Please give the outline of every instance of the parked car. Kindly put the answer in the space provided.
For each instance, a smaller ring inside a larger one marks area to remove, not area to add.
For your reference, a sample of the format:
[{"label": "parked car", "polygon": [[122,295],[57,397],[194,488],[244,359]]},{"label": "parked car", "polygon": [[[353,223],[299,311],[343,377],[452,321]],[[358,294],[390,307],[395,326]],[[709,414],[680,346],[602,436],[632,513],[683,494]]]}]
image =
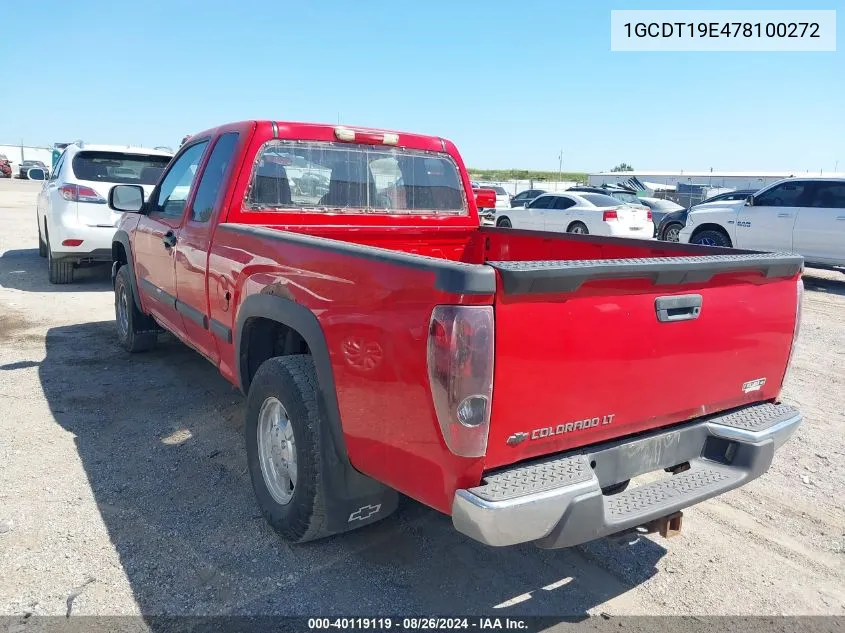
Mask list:
[{"label": "parked car", "polygon": [[511,197],[503,187],[492,185],[483,185],[482,188],[495,191],[496,195],[496,202],[495,209],[507,209],[511,208]]},{"label": "parked car", "polygon": [[110,189],[117,184],[135,183],[142,186],[146,192],[150,192],[172,156],[167,152],[145,148],[130,148],[119,146],[70,144],[65,149],[58,161],[54,172],[39,193],[37,204],[37,213],[40,255],[48,259],[49,281],[56,284],[71,283],[74,269],[82,264],[111,261],[111,243],[120,214],[109,208],[107,201]]},{"label": "parked car", "polygon": [[8,158],[4,154],[0,154],[0,177],[5,178],[12,178],[12,169],[11,164]]},{"label": "parked car", "polygon": [[595,193],[572,193],[567,192],[542,194],[523,208],[513,208],[506,211],[497,210],[496,226],[502,228],[511,228],[583,234],[605,235],[649,239],[653,234],[653,225],[649,210],[625,204],[612,197]]},{"label": "parked car", "polygon": [[801,254],[808,263],[835,266],[845,266],[845,179],[827,178],[791,178],[774,183],[750,196],[747,200],[695,207],[688,215],[686,225],[680,232],[680,241],[686,243]]},{"label": "parked car", "polygon": [[639,202],[650,209],[654,226],[654,234],[656,237],[657,231],[657,227],[662,219],[670,213],[684,210],[684,207],[670,200],[650,197],[640,197]]},{"label": "parked car", "polygon": [[[300,542],[343,532],[383,519],[397,508],[398,491],[451,516],[455,529],[483,543],[500,546],[532,541],[546,548],[571,546],[639,526],[670,525],[681,509],[749,482],[767,470],[775,452],[802,421],[798,410],[777,402],[798,331],[801,256],[729,251],[695,246],[481,227],[463,163],[453,144],[438,137],[324,125],[251,121],[222,126],[196,135],[181,147],[148,198],[142,185],[117,184],[109,192],[109,205],[122,216],[112,244],[117,340],[132,353],[155,346],[158,329],[166,329],[199,351],[246,394],[245,440],[248,467],[259,507],[269,524],[286,540]],[[300,156],[330,173],[329,191],[318,199],[292,193],[285,165],[269,159],[280,154]],[[414,184],[397,196],[401,209],[374,206],[387,182],[372,178],[374,163]],[[623,491],[631,477],[666,470],[672,475]],[[526,419],[526,393],[531,393],[531,415]]]},{"label": "parked car", "polygon": [[[689,209],[681,209],[664,215],[657,225],[656,235],[658,239],[666,241],[678,242],[680,230],[685,226]],[[715,205],[719,203],[739,201],[744,201],[756,192],[756,189],[738,190],[722,193],[711,197],[692,207],[693,209],[706,207]]]},{"label": "parked car", "polygon": [[23,179],[28,179],[29,171],[35,167],[44,171],[45,175],[49,176],[49,170],[46,165],[46,164],[41,161],[35,160],[24,160],[19,165],[19,169],[18,178]]},{"label": "parked car", "polygon": [[511,200],[511,207],[523,207],[539,196],[546,192],[540,189],[530,189],[517,193]]},{"label": "parked car", "polygon": [[566,190],[578,194],[579,193],[595,193],[610,196],[623,203],[640,207],[645,210],[649,208],[639,200],[640,199],[634,191],[618,187],[612,187],[606,186],[598,187],[594,187],[582,185],[577,185]]}]

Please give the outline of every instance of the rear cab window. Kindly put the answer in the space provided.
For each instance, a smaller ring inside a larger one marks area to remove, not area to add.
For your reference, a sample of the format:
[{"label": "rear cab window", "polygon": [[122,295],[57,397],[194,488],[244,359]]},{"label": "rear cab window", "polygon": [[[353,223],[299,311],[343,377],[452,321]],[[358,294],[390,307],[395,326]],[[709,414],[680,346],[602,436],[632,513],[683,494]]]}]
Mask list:
[{"label": "rear cab window", "polygon": [[152,185],[156,184],[170,160],[170,156],[163,156],[105,151],[82,151],[75,155],[72,161],[72,170],[75,177],[81,180],[122,184],[129,184]]},{"label": "rear cab window", "polygon": [[269,212],[291,210],[316,213],[347,213],[468,216],[468,206],[457,166],[448,154],[396,148],[389,149],[370,145],[308,141],[272,140],[265,143],[257,154],[244,204],[247,211]]}]

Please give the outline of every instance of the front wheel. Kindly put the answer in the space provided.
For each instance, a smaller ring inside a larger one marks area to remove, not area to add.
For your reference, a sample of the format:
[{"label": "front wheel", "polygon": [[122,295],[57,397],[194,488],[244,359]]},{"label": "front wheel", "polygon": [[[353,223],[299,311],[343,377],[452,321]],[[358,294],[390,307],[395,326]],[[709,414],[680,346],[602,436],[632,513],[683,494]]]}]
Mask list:
[{"label": "front wheel", "polygon": [[695,234],[690,241],[693,244],[709,246],[726,247],[731,247],[732,245],[730,239],[724,232],[713,229],[706,229]]},{"label": "front wheel", "polygon": [[157,342],[157,328],[153,320],[139,311],[136,305],[129,276],[130,272],[127,266],[122,266],[116,275],[114,288],[115,300],[115,314],[119,344],[126,350],[132,353],[146,351],[153,348]]},{"label": "front wheel", "polygon": [[319,406],[318,381],[313,361],[309,355],[290,355],[268,359],[259,367],[250,385],[247,401],[245,436],[248,466],[256,499],[263,515],[272,528],[286,541],[297,543],[318,539],[331,535],[326,526],[325,500],[321,487],[323,472],[321,429],[328,426]]},{"label": "front wheel", "polygon": [[567,229],[568,234],[569,233],[586,235],[589,234],[589,230],[585,224],[581,222],[573,222]]},{"label": "front wheel", "polygon": [[679,242],[680,240],[679,234],[684,225],[678,223],[674,223],[669,225],[664,229],[662,239],[669,242]]},{"label": "front wheel", "polygon": [[505,217],[502,217],[497,221],[496,226],[502,228],[512,228],[512,224],[509,218]]},{"label": "front wheel", "polygon": [[47,246],[42,235],[41,227],[39,223],[38,232],[38,238],[39,246],[38,248],[40,257],[47,257]]}]

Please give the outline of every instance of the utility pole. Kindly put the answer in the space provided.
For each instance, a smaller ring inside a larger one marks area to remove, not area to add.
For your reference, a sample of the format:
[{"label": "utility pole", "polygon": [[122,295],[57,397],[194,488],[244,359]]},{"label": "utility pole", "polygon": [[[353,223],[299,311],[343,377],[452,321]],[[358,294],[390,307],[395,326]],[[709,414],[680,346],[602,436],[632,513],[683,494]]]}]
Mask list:
[{"label": "utility pole", "polygon": [[563,149],[561,148],[559,155],[559,175],[558,182],[560,183],[562,180],[562,167]]},{"label": "utility pole", "polygon": [[834,172],[837,172],[839,160],[837,159],[835,162]]}]

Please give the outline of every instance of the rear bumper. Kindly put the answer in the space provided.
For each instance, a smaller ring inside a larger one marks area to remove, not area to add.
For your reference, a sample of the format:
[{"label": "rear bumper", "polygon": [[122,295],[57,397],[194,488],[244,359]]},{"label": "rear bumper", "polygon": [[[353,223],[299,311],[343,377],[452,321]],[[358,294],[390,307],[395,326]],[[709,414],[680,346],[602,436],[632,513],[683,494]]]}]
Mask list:
[{"label": "rear bumper", "polygon": [[[763,403],[700,419],[671,429],[599,445],[522,465],[488,475],[478,488],[457,490],[453,501],[452,518],[457,530],[485,544],[499,546],[530,542],[544,548],[569,547],[640,526],[745,484],[768,470],[775,452],[801,424],[802,416],[797,410],[786,405]],[[676,466],[689,462],[689,470],[609,496],[603,495],[601,489],[639,475]]]}]

